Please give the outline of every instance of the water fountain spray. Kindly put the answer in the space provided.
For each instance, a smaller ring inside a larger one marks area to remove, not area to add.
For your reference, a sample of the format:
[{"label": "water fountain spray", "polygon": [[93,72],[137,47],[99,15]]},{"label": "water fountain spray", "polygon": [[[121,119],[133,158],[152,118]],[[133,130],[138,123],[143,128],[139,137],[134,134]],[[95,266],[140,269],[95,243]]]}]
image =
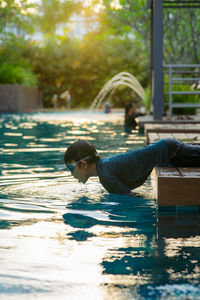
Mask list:
[{"label": "water fountain spray", "polygon": [[109,100],[119,86],[126,86],[130,88],[139,95],[141,99],[144,100],[145,94],[144,90],[140,83],[139,82],[136,77],[135,77],[131,74],[127,72],[120,72],[108,81],[103,87],[97,95],[90,107],[90,109],[98,109],[100,108],[105,97],[109,95]]}]

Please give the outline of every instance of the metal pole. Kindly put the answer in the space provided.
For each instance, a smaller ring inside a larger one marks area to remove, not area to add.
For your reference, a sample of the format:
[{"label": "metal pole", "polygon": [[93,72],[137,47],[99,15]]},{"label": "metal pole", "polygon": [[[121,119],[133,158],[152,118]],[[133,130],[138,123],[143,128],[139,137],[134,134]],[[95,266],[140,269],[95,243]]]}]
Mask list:
[{"label": "metal pole", "polygon": [[171,121],[172,117],[172,108],[173,110],[172,105],[172,68],[173,67],[169,66],[169,118]]},{"label": "metal pole", "polygon": [[163,0],[154,0],[152,9],[154,10],[153,17],[154,15],[153,22],[153,79],[152,86],[153,96],[152,94],[153,100],[153,117],[158,120],[163,118],[162,117],[164,109],[164,104],[163,75],[163,68],[162,64],[163,58]]}]

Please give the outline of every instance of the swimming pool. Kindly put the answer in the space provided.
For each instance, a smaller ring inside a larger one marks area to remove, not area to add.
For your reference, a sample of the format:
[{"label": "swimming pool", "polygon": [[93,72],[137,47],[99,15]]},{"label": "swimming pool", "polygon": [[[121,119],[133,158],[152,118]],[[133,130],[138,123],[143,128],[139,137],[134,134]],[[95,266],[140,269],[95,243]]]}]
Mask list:
[{"label": "swimming pool", "polygon": [[113,118],[114,114],[102,118],[102,114],[78,113],[49,113],[1,115],[0,142],[1,159],[0,198],[0,234],[1,238],[0,251],[0,299],[67,299],[71,300],[78,299],[106,300],[139,299],[200,299],[200,215],[196,207],[169,208],[157,209],[150,179],[141,187],[136,190],[134,197],[108,194],[94,177],[84,186],[74,180],[64,166],[63,155],[67,145],[78,138],[90,140],[98,148],[101,157],[138,148],[145,144],[145,137],[136,130],[128,136],[123,130],[122,117]]}]

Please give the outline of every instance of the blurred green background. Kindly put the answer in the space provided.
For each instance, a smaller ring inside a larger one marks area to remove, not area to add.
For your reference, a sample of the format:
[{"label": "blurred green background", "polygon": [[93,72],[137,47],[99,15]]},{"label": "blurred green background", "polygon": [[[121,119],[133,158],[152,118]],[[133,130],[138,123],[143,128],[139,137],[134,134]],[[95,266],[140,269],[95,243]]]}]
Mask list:
[{"label": "blurred green background", "polygon": [[[137,78],[146,91],[147,99],[145,106],[149,107],[150,87],[150,11],[146,7],[146,0],[89,0],[85,1],[69,0],[0,0],[0,83],[22,84],[28,86],[35,86],[43,91],[43,102],[45,107],[53,107],[52,98],[55,93],[59,96],[66,90],[70,90],[72,101],[72,107],[88,107],[104,84],[118,73],[124,71],[129,72]],[[181,63],[200,64],[200,56],[199,37],[200,27],[200,15],[198,9],[181,10],[177,9],[164,9],[164,63]],[[115,107],[122,107],[128,101],[136,99],[136,95],[127,87],[119,87],[114,95],[114,101]]]}]

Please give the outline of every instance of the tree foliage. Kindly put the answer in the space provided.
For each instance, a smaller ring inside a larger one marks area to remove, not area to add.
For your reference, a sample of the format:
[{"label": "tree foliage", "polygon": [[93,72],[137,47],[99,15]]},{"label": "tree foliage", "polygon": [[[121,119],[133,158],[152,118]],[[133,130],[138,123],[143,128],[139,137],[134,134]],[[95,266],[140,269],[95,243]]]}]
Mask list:
[{"label": "tree foliage", "polygon": [[[0,62],[4,71],[9,69],[8,76],[0,77],[0,82],[9,81],[9,76],[13,78],[13,82],[18,82],[17,71],[22,67],[21,74],[31,73],[36,78],[32,80],[32,84],[38,83],[38,87],[43,90],[45,106],[50,106],[52,96],[55,92],[58,96],[65,90],[70,90],[73,106],[89,106],[103,85],[113,76],[122,71],[130,72],[140,81],[144,88],[149,85],[150,71],[150,11],[146,7],[146,0],[90,0],[86,6],[84,1],[62,0],[43,0],[38,4],[29,0],[1,0],[0,5]],[[200,55],[199,39],[200,25],[200,16],[198,9],[182,10],[172,9],[164,9],[164,63],[199,63]],[[84,20],[85,35],[76,38],[70,30],[70,23],[73,16],[81,15]],[[116,105],[123,105],[127,100],[134,99],[135,95],[128,88],[120,87],[114,95],[114,101]],[[40,33],[41,39],[34,40],[33,33]],[[31,84],[26,81],[22,80],[23,84]]]},{"label": "tree foliage", "polygon": [[32,14],[37,12],[37,5],[33,2],[28,1],[30,0],[18,0],[20,1],[12,0],[1,0],[0,3],[0,34],[2,35],[4,34],[9,35],[10,33],[14,33],[18,35],[21,33],[32,33],[33,31],[33,25],[31,21]]},{"label": "tree foliage", "polygon": [[77,13],[77,14],[81,12],[81,10],[82,6],[80,2],[75,1],[63,0],[64,1],[56,0],[41,0],[41,4],[39,8],[40,13],[39,14],[35,16],[34,21],[36,26],[43,35],[43,36],[48,38],[55,34],[59,26],[61,26],[65,27],[67,22],[68,22],[72,14]]},{"label": "tree foliage", "polygon": [[200,8],[194,8],[186,9],[182,8],[178,9],[167,9],[167,7],[164,11],[164,57],[165,63],[176,63],[184,64],[182,63],[195,64],[200,64],[200,40],[199,36],[200,30]]}]

